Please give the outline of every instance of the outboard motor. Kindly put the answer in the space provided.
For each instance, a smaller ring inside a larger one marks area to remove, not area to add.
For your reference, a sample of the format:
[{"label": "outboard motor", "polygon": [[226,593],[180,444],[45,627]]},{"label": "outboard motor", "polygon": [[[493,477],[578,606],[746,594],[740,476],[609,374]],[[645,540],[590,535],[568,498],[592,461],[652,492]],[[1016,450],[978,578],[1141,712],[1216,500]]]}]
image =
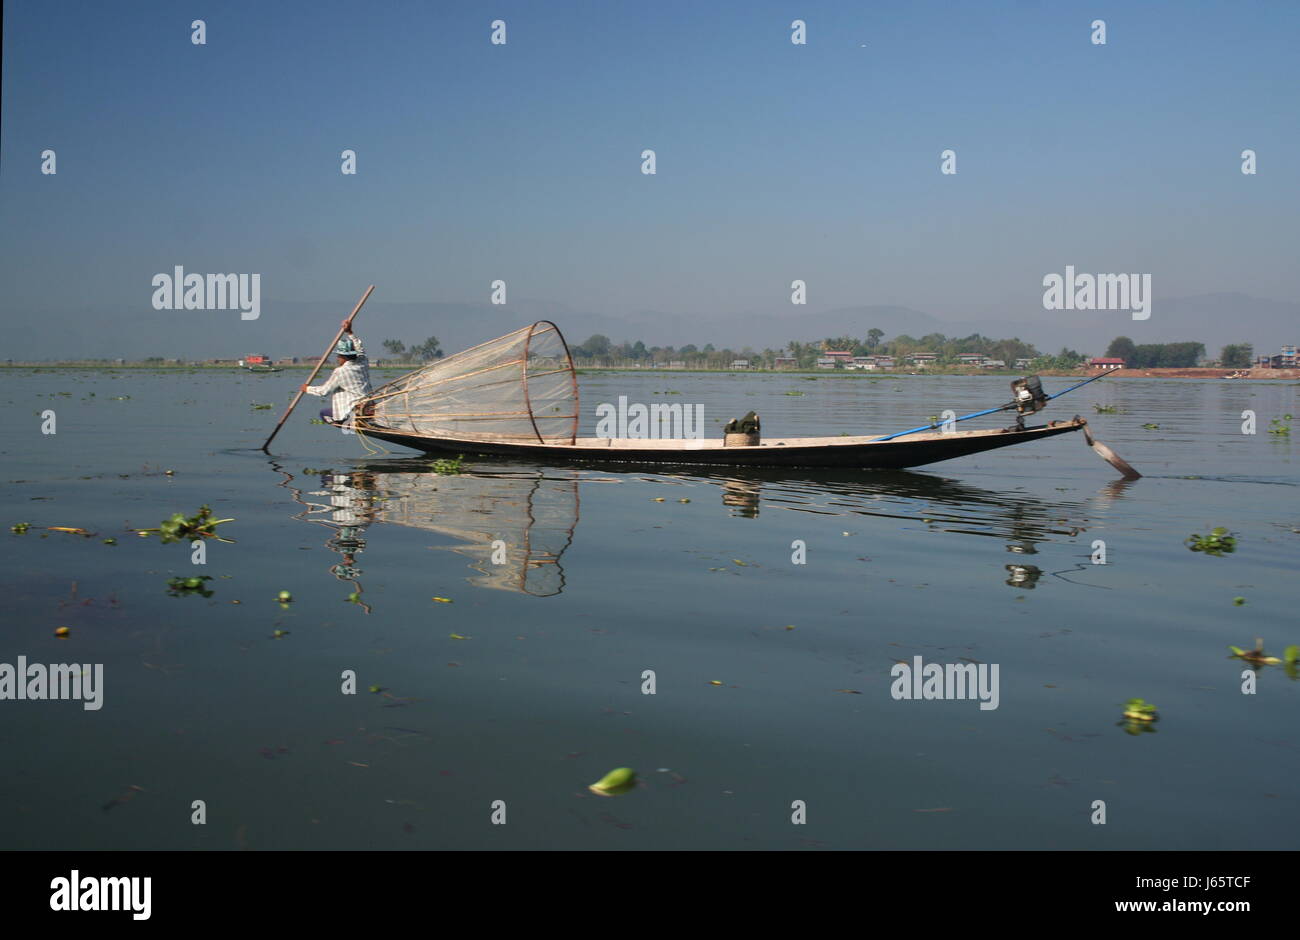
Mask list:
[{"label": "outboard motor", "polygon": [[1042,388],[1039,376],[1032,375],[1027,377],[1015,380],[1011,384],[1014,398],[1018,414],[1022,416],[1040,411],[1046,406],[1048,399]]}]

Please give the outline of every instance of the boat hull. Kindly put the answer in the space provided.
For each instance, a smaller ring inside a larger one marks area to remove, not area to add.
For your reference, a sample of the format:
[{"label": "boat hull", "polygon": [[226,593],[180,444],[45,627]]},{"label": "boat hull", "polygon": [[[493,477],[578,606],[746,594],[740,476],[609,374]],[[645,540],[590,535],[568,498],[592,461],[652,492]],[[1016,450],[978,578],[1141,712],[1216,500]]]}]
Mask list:
[{"label": "boat hull", "polygon": [[364,436],[434,454],[523,457],[538,462],[574,462],[766,467],[901,469],[930,464],[1081,430],[1087,420],[1078,418],[1034,427],[918,434],[886,441],[875,441],[869,438],[805,438],[768,441],[756,446],[724,447],[720,441],[648,441],[579,439],[575,444],[550,444],[534,442],[470,440],[426,437],[363,424],[356,429]]}]

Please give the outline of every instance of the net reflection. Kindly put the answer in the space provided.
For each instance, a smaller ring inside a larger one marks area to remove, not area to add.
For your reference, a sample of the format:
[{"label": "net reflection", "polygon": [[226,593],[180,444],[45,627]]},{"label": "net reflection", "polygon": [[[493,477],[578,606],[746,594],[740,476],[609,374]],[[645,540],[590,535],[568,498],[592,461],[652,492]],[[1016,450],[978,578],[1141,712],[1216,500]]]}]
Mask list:
[{"label": "net reflection", "polygon": [[418,528],[449,536],[463,543],[448,549],[471,560],[469,567],[478,573],[466,580],[478,587],[512,591],[543,597],[561,594],[565,581],[561,558],[571,543],[579,515],[578,472],[530,470],[491,472],[478,471],[441,476],[427,471],[427,465],[420,471],[367,471],[365,475],[384,496],[375,505],[375,521]]},{"label": "net reflection", "polygon": [[[579,511],[579,472],[536,468],[492,470],[442,474],[431,471],[428,462],[395,460],[345,471],[304,469],[306,480],[295,486],[295,475],[273,462],[271,466],[285,478],[281,483],[305,509],[294,517],[332,530],[324,545],[342,557],[328,569],[335,577],[354,586],[353,601],[370,610],[363,600],[358,556],[365,551],[367,529],[379,522],[438,532],[464,544],[444,547],[471,560],[469,566],[476,573],[466,580],[476,586],[544,597],[560,594],[566,581],[560,558],[572,542]],[[318,475],[319,486],[310,488]]]}]

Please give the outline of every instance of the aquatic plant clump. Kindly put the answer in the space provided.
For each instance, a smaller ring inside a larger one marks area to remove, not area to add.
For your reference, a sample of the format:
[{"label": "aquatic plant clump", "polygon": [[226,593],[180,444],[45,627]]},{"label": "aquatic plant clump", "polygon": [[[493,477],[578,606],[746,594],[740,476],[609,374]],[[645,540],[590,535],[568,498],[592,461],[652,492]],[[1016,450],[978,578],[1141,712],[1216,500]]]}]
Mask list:
[{"label": "aquatic plant clump", "polygon": [[158,528],[136,530],[142,537],[157,532],[163,544],[181,541],[187,541],[197,538],[216,538],[220,541],[231,541],[220,537],[216,532],[216,526],[227,522],[236,521],[232,518],[215,520],[211,518],[212,510],[206,505],[202,505],[195,515],[188,517],[181,513],[175,513],[168,519],[163,521]]},{"label": "aquatic plant clump", "polygon": [[195,594],[205,597],[211,597],[214,592],[206,588],[205,583],[213,579],[209,576],[195,576],[186,578],[176,577],[170,578],[167,583],[168,587],[168,595],[177,597]]},{"label": "aquatic plant clump", "polygon": [[463,455],[459,455],[454,459],[439,459],[432,462],[431,467],[434,473],[441,475],[455,475],[463,472]]},{"label": "aquatic plant clump", "polygon": [[1216,527],[1207,535],[1193,534],[1184,542],[1192,552],[1200,552],[1211,555],[1220,556],[1234,552],[1237,542],[1236,538],[1224,527]]},{"label": "aquatic plant clump", "polygon": [[1123,715],[1126,719],[1147,722],[1153,722],[1158,720],[1158,711],[1155,705],[1139,698],[1129,699],[1125,704]]}]

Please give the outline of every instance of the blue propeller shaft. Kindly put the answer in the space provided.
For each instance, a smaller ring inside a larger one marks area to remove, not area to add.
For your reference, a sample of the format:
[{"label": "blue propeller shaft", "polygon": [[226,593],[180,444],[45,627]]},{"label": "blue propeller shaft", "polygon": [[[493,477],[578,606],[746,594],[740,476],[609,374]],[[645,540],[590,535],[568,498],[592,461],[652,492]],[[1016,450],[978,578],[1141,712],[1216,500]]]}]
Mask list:
[{"label": "blue propeller shaft", "polygon": [[[967,414],[954,419],[954,423],[1011,409],[1016,407],[1015,401],[1004,405]],[[875,439],[875,442],[881,442],[908,435],[937,429],[940,425],[934,424],[928,424]],[[1045,397],[1050,401],[1076,389],[1111,374],[1107,371],[1054,394]]]}]

